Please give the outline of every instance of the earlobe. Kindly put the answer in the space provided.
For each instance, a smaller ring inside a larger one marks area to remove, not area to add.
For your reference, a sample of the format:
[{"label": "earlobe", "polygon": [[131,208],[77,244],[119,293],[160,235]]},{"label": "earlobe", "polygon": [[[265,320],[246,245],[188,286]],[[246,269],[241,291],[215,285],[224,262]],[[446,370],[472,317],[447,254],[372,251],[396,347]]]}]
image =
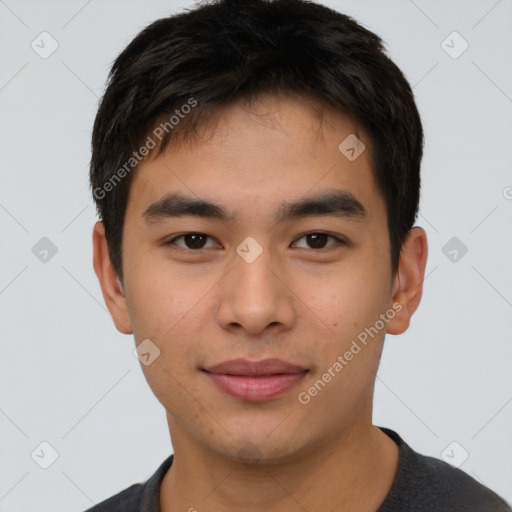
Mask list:
[{"label": "earlobe", "polygon": [[419,227],[414,227],[409,232],[404,242],[401,252],[400,263],[393,288],[392,304],[397,303],[401,305],[401,309],[387,325],[387,333],[392,334],[401,334],[407,330],[410,323],[410,319],[418,307],[422,296],[423,283],[428,252],[427,238],[425,231]]},{"label": "earlobe", "polygon": [[104,226],[102,222],[97,222],[94,227],[93,232],[93,263],[94,269],[99,281],[104,299],[115,325],[119,332],[126,334],[132,334],[133,332],[127,306],[124,289],[120,279],[111,262],[109,251],[108,243],[106,239]]}]

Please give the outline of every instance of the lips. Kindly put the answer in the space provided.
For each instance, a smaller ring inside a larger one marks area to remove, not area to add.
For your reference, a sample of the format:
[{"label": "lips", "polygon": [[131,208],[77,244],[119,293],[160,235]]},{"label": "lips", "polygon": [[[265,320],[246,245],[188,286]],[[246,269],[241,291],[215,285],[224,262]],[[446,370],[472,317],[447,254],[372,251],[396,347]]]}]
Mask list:
[{"label": "lips", "polygon": [[257,402],[269,400],[280,395],[296,385],[302,380],[308,371],[307,369],[279,359],[268,359],[260,361],[251,361],[243,359],[235,359],[212,366],[204,370],[208,378],[212,380],[220,389],[232,397],[251,402]]},{"label": "lips", "polygon": [[215,374],[225,374],[243,376],[267,376],[279,374],[287,374],[300,373],[306,371],[306,369],[279,359],[268,359],[260,361],[251,361],[243,359],[236,359],[220,363],[205,370]]}]

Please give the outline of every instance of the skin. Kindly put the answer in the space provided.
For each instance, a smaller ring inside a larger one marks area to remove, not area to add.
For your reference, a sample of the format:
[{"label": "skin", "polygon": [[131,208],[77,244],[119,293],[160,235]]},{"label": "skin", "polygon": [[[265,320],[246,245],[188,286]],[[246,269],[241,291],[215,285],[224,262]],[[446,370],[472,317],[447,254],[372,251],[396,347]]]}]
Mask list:
[{"label": "skin", "polygon": [[[175,457],[172,466],[164,478],[160,493],[161,511],[328,511],[332,510],[375,511],[384,500],[395,477],[398,461],[397,445],[371,422],[374,383],[386,333],[396,335],[405,332],[421,298],[427,254],[427,239],[423,228],[412,228],[403,246],[398,274],[392,275],[385,203],[374,183],[370,165],[370,139],[347,118],[329,108],[321,124],[312,104],[300,97],[261,96],[249,107],[238,103],[224,109],[207,137],[172,147],[158,157],[143,162],[133,177],[123,231],[123,283],[118,278],[109,259],[103,224],[97,223],[93,231],[94,267],[114,323],[120,332],[134,335],[136,345],[148,338],[162,351],[150,366],[140,365],[151,388],[165,409]],[[237,357],[259,360],[275,356],[310,370],[299,385],[270,400],[256,403],[233,398],[214,386],[201,369]],[[319,215],[276,223],[273,218],[281,203],[332,189],[344,189],[356,196],[368,212],[364,221]],[[143,211],[169,191],[217,202],[234,215],[231,221],[186,216],[147,223]],[[402,308],[307,405],[299,402],[298,393],[308,390],[366,328],[398,302]],[[338,149],[340,142],[355,132],[368,148],[354,161],[349,161]],[[249,265],[234,250],[249,235],[264,249],[260,256]],[[207,234],[201,250],[181,237],[171,246],[164,243],[186,232]],[[304,235],[321,232],[349,242],[343,245],[328,236],[315,244]]]}]

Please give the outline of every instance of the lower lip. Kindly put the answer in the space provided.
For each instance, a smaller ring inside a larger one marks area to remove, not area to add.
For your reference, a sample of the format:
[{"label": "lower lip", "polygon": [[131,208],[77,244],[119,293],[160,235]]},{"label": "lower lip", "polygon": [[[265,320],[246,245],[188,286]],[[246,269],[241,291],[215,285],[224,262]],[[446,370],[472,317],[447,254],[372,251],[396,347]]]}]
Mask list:
[{"label": "lower lip", "polygon": [[307,371],[299,373],[287,374],[281,374],[270,376],[260,377],[240,376],[221,374],[206,373],[220,389],[233,397],[252,402],[258,402],[268,400],[277,397],[299,383],[304,377]]}]

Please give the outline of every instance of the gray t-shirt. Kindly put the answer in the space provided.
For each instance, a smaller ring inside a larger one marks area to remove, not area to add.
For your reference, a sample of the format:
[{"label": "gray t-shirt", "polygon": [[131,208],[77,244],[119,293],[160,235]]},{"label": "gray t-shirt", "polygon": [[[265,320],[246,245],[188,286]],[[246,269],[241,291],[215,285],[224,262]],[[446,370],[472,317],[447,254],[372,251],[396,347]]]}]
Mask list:
[{"label": "gray t-shirt", "polygon": [[[512,512],[511,508],[495,493],[481,484],[461,470],[457,469],[438,459],[420,454],[411,449],[396,432],[387,428],[378,427],[399,445],[399,459],[397,473],[392,486],[385,500],[376,512]],[[165,474],[172,464],[174,455],[170,455],[146,483],[137,483],[91,508],[84,512],[161,512],[159,504],[159,495],[160,485]]]}]

